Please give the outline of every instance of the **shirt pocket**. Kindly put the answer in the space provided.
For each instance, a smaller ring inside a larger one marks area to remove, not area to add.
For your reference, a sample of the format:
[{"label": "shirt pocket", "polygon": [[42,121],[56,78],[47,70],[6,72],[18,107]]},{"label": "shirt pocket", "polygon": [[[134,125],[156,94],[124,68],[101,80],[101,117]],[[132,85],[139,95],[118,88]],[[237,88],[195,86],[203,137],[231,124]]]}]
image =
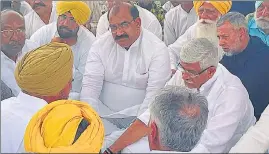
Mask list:
[{"label": "shirt pocket", "polygon": [[148,72],[142,73],[137,73],[136,71],[135,76],[135,84],[136,88],[142,89],[146,89],[147,87],[148,82],[149,74]]}]

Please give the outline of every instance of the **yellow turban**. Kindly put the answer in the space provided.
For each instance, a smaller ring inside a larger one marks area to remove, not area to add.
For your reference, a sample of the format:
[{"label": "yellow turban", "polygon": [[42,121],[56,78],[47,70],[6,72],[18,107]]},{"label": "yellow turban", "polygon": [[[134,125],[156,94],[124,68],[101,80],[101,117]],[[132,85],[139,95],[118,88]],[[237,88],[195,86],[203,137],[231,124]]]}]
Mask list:
[{"label": "yellow turban", "polygon": [[[227,13],[228,13],[232,6],[232,1],[217,1],[211,0],[213,1],[206,1],[211,4],[223,15]],[[193,1],[194,7],[197,13],[198,13],[199,8],[202,6],[205,1]]]},{"label": "yellow turban", "polygon": [[[104,139],[104,127],[100,117],[98,115],[87,103],[71,100],[59,100],[49,104],[34,115],[30,121],[26,129],[24,137],[24,145],[26,152],[41,153],[99,153],[103,143]],[[78,139],[74,142],[75,135],[80,123],[83,118],[87,120],[89,124],[85,131],[81,135]]]},{"label": "yellow turban", "polygon": [[81,1],[59,1],[58,3],[57,1],[56,7],[57,15],[61,15],[69,11],[72,15],[77,23],[81,25],[85,24],[89,19],[91,14],[91,10],[90,9],[86,3]]},{"label": "yellow turban", "polygon": [[67,44],[53,42],[42,46],[34,50],[27,53],[17,65],[15,72],[15,76],[17,83],[21,89],[25,91],[33,94],[37,94],[43,96],[52,96],[57,95],[60,91],[64,89],[68,82],[72,80],[73,55],[71,48]]}]

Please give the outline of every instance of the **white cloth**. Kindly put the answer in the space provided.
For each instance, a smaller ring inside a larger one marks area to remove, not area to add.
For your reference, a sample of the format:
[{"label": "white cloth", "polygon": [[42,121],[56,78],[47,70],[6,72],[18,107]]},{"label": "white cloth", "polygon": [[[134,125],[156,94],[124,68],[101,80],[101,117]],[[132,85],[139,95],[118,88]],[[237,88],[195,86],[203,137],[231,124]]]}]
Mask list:
[{"label": "white cloth", "polygon": [[[29,39],[37,30],[46,25],[41,19],[37,13],[33,10],[31,10],[28,14],[24,16],[25,20],[26,37],[27,38]],[[52,9],[50,17],[49,23],[51,23],[55,21],[57,21],[56,6],[56,1],[53,1],[52,4]]]},{"label": "white cloth", "polygon": [[266,153],[267,149],[269,149],[269,105],[268,105],[262,114],[258,122],[253,126],[249,128],[249,129],[231,150],[230,153]]},{"label": "white cloth", "polygon": [[166,45],[169,45],[175,42],[177,39],[178,38],[185,33],[185,31],[197,21],[198,17],[194,8],[191,9],[189,13],[182,9],[181,5],[178,5],[172,9],[167,13],[166,13],[164,21],[164,41]]},{"label": "white cloth", "polygon": [[[213,77],[200,87],[200,93],[206,97],[208,101],[209,112],[208,119],[208,123],[206,128],[203,133],[199,142],[196,146],[191,152],[200,153],[227,153],[237,142],[240,138],[248,129],[248,128],[254,124],[256,120],[254,116],[254,109],[250,100],[249,99],[248,93],[238,77],[233,75],[223,66],[220,63],[216,72]],[[173,78],[166,84],[171,85],[180,86],[184,86],[184,83],[182,79],[181,72],[177,71]],[[138,150],[145,153],[149,152],[149,149],[145,148],[144,144],[149,144],[144,142],[142,145],[140,142],[141,148],[135,144],[129,146],[128,148],[135,146],[133,153],[136,153]],[[138,118],[147,125],[151,116],[148,110]]]},{"label": "white cloth", "polygon": [[[162,39],[162,29],[161,25],[158,20],[155,16],[154,14],[153,14],[149,11],[137,5],[135,5],[137,8],[139,12],[139,17],[140,15],[142,27],[148,30],[154,34],[160,39]],[[99,38],[102,34],[106,33],[109,29],[109,22],[107,17],[107,13],[109,12],[107,12],[101,16],[98,23],[96,33],[96,37]]]},{"label": "white cloth", "polygon": [[169,1],[168,1],[161,7],[167,12],[168,12],[173,8],[174,8],[173,4]]},{"label": "white cloth", "polygon": [[[82,82],[83,75],[85,70],[85,66],[87,59],[88,54],[92,45],[95,40],[95,36],[87,29],[83,26],[80,26],[77,35],[78,35],[77,42],[75,45],[71,46],[71,48],[73,52],[74,57],[73,76],[72,88],[69,97],[71,99],[79,100],[81,90]],[[50,24],[45,26],[44,26],[34,33],[30,39],[32,41],[36,43],[40,46],[51,42],[51,41],[54,37],[58,37],[59,35],[57,31],[57,24],[58,23],[54,22]]]},{"label": "white cloth", "polygon": [[28,13],[32,11],[32,7],[25,1],[21,1],[21,4],[20,11],[23,15],[24,16],[28,14]]},{"label": "white cloth", "polygon": [[27,126],[30,120],[35,113],[46,105],[47,105],[47,102],[41,99],[28,95],[24,93],[20,92],[18,96],[7,99],[3,101],[1,101],[1,153],[18,153],[23,152],[21,147],[23,144],[24,133]]},{"label": "white cloth", "polygon": [[169,54],[168,53],[167,48],[164,43],[153,34],[146,29],[142,29],[140,36],[131,46],[128,51],[116,43],[113,38],[111,32],[108,32],[101,36],[93,45],[89,54],[83,79],[83,85],[81,93],[81,100],[89,103],[99,114],[103,118],[123,118],[140,115],[142,113],[148,108],[148,104],[154,96],[156,91],[163,87],[170,76]]},{"label": "white cloth", "polygon": [[[1,80],[11,89],[14,96],[17,96],[21,90],[17,83],[15,79],[14,72],[15,72],[16,64],[13,60],[9,59],[1,50]],[[20,54],[17,59],[17,63],[23,56],[23,55],[33,49],[37,48],[38,46],[34,43],[29,40],[25,40],[25,44],[23,48],[22,47],[22,51]]]}]

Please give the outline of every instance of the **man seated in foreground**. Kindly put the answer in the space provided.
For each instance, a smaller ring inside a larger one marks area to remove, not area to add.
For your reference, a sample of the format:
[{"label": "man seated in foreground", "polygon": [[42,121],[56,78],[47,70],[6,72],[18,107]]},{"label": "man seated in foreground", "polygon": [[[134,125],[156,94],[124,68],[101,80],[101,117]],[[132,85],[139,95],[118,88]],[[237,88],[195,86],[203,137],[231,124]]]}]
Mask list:
[{"label": "man seated in foreground", "polygon": [[100,118],[96,112],[88,104],[79,101],[71,100],[60,100],[51,103],[47,105],[40,110],[33,116],[28,125],[26,129],[24,139],[24,143],[25,151],[29,153],[99,153],[104,139],[104,127],[102,122]]},{"label": "man seated in foreground", "polygon": [[[235,145],[240,138],[248,129],[251,126],[255,123],[254,110],[250,100],[249,101],[248,93],[238,77],[233,75],[224,67],[220,64],[218,64],[218,48],[210,41],[204,38],[192,40],[185,45],[184,45],[180,54],[180,60],[178,64],[182,66],[168,83],[168,85],[185,86],[194,90],[198,90],[203,95],[207,98],[209,111],[207,126],[199,142],[191,152],[206,153],[222,153],[229,152],[230,148]],[[106,142],[112,142],[116,137],[118,140],[112,144],[109,148],[114,152],[120,151],[126,147],[134,152],[149,152],[149,148],[147,145],[148,140],[145,136],[149,134],[150,129],[147,127],[150,117],[149,111],[145,111],[121,136],[120,132],[115,133],[108,137]],[[139,145],[135,142],[141,139],[144,143]],[[106,143],[106,147],[110,143]]]},{"label": "man seated in foreground", "polygon": [[60,43],[50,43],[27,53],[17,65],[15,72],[15,77],[18,85],[22,90],[17,97],[12,97],[1,102],[1,153],[17,153],[23,151],[23,137],[27,124],[35,113],[47,104],[57,100],[67,99],[71,88],[72,75],[73,57],[71,49],[68,45]]},{"label": "man seated in foreground", "polygon": [[149,144],[152,153],[161,153],[159,152],[168,153],[171,151],[184,152],[188,152],[192,150],[198,142],[203,132],[206,127],[208,115],[208,106],[206,98],[198,93],[190,90],[184,87],[172,86],[165,86],[157,95],[155,99],[150,106],[150,121],[148,126],[151,130],[148,136]]}]

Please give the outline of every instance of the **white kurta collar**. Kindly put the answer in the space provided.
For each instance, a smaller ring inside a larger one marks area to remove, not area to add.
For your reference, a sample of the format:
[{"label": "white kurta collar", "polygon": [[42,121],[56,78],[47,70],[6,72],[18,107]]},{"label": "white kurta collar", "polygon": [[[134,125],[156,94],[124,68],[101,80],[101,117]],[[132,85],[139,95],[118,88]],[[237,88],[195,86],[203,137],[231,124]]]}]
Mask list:
[{"label": "white kurta collar", "polygon": [[217,79],[221,72],[221,69],[219,65],[221,64],[218,64],[216,71],[212,78],[210,79],[201,86],[199,90],[201,93],[207,93],[211,90],[211,86],[212,87],[214,83]]}]

